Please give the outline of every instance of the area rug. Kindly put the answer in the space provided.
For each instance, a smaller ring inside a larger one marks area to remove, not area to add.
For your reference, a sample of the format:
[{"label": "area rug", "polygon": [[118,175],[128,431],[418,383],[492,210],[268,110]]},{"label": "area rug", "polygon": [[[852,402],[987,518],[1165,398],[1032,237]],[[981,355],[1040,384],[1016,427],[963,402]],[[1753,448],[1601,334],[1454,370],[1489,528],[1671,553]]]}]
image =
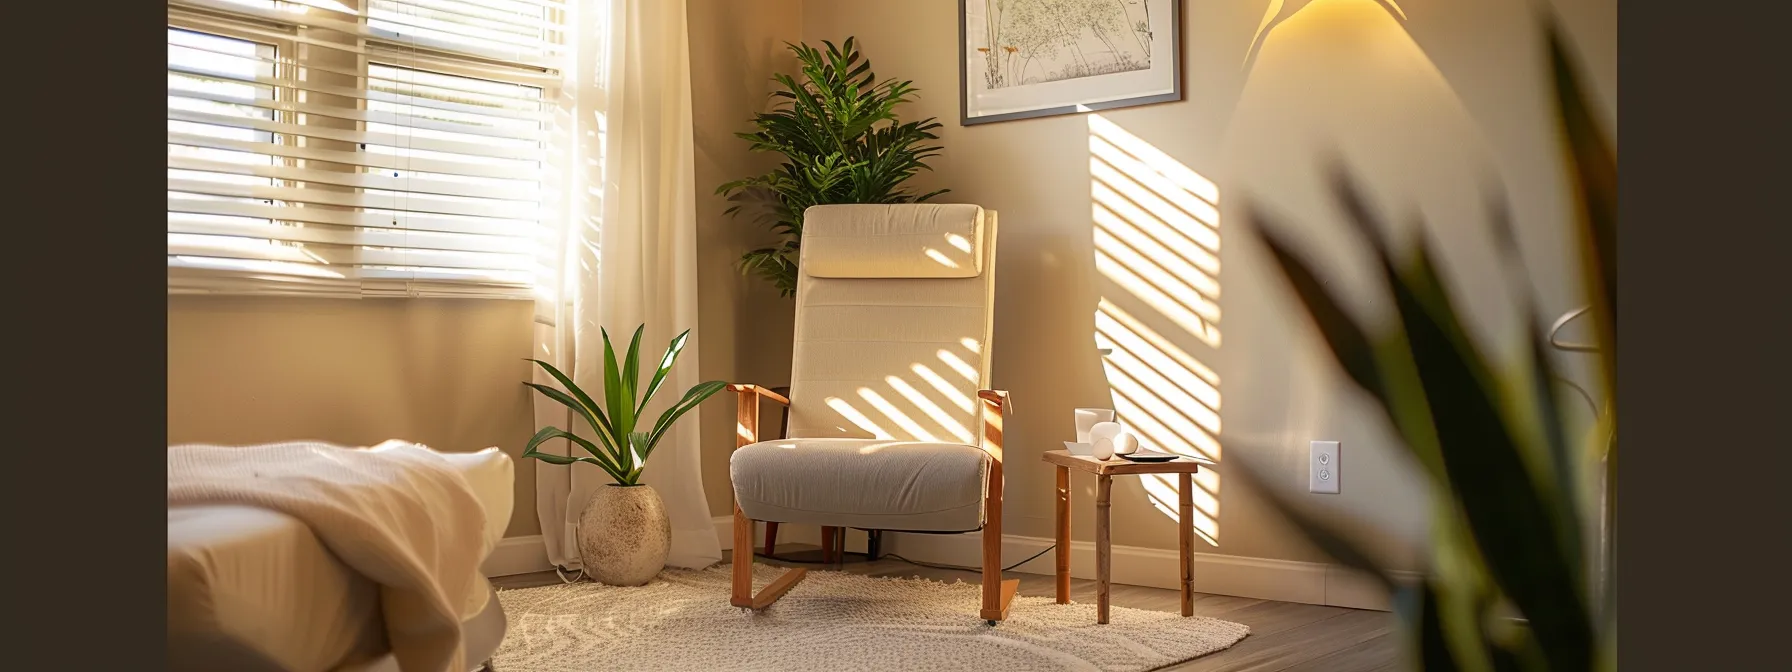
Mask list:
[{"label": "area rug", "polygon": [[[1213,618],[1113,607],[1109,625],[1097,625],[1095,604],[1060,605],[1045,597],[1015,597],[1009,619],[992,628],[977,616],[981,592],[977,583],[871,577],[835,571],[814,571],[772,607],[757,613],[729,605],[730,573],[726,565],[700,571],[668,570],[645,587],[621,588],[589,583],[498,591],[510,628],[492,663],[497,672],[564,672],[596,670],[677,670],[683,672],[719,670],[897,670],[912,671],[1071,670],[1143,672],[1225,649],[1248,635],[1248,626]],[[764,586],[785,570],[757,565],[756,587]]]}]

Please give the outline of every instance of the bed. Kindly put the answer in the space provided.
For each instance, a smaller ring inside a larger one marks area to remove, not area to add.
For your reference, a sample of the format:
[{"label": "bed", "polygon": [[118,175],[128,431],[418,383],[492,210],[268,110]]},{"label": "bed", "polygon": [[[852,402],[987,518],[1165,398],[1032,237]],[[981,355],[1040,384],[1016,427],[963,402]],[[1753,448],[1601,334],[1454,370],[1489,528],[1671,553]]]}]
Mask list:
[{"label": "bed", "polygon": [[[398,669],[387,650],[376,585],[339,561],[302,522],[282,513],[237,504],[175,507],[168,509],[167,595],[168,599],[168,664],[170,670],[227,670],[235,672],[394,672]],[[512,511],[513,464],[505,454],[492,447],[480,452],[445,455],[467,479],[487,515],[483,547],[467,551],[487,556],[502,538]],[[477,669],[496,649],[504,636],[505,618],[488,582],[463,605],[463,646],[467,663]]]}]

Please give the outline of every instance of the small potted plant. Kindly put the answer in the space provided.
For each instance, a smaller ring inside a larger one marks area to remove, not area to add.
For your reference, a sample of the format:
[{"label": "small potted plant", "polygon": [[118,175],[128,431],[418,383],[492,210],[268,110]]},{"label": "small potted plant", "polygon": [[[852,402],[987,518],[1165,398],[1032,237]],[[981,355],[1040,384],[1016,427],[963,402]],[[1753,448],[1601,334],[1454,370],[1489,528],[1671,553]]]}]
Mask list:
[{"label": "small potted plant", "polygon": [[[644,430],[639,423],[651,398],[658,392],[687,341],[689,329],[671,340],[645,390],[639,390],[639,348],[645,325],[637,328],[620,367],[610,340],[604,331],[604,384],[602,405],[582,390],[571,378],[547,362],[532,359],[566,389],[526,382],[529,387],[566,406],[589,424],[597,438],[595,442],[558,427],[544,427],[527,442],[523,456],[562,465],[584,462],[600,467],[616,481],[595,491],[582,507],[577,534],[584,574],[606,585],[635,586],[646,584],[663,569],[670,545],[670,525],[662,499],[653,488],[639,482],[645,463],[674,422],[725,386],[723,381],[709,381],[694,386]],[[539,444],[561,437],[584,449],[590,456],[565,456],[538,452]]]}]

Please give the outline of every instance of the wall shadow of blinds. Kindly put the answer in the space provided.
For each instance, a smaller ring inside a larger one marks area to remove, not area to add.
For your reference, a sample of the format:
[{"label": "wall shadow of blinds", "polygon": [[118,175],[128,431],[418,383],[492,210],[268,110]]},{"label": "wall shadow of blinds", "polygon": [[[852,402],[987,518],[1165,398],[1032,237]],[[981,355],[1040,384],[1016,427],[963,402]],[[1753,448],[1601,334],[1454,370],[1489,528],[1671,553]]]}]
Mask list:
[{"label": "wall shadow of blinds", "polygon": [[365,296],[469,296],[531,298],[549,254],[557,254],[553,188],[547,155],[565,37],[563,4],[545,0],[170,0],[168,35],[168,260],[170,293],[236,293]]}]

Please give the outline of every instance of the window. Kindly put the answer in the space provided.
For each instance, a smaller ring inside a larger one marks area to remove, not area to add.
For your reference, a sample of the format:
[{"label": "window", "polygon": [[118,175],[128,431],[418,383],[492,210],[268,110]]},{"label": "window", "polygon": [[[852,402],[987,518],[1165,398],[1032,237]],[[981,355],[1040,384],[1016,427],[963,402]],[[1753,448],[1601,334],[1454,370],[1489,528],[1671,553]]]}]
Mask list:
[{"label": "window", "polygon": [[373,296],[530,296],[541,272],[555,205],[547,169],[552,107],[560,76],[555,60],[563,43],[563,7],[549,0],[170,0],[168,36],[168,258],[170,291]]}]

